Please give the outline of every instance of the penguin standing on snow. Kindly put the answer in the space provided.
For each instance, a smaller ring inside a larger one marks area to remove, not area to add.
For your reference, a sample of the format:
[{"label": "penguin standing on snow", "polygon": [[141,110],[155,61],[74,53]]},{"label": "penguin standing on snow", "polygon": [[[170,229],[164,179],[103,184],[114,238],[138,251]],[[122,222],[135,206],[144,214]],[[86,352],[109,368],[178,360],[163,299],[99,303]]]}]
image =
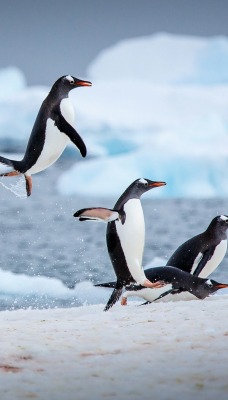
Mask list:
[{"label": "penguin standing on snow", "polygon": [[142,265],[142,260],[145,238],[145,229],[144,216],[140,198],[142,194],[153,188],[165,185],[165,182],[157,182],[142,178],[134,181],[123,193],[115,204],[114,209],[98,208],[93,208],[81,209],[74,214],[80,221],[91,220],[108,222],[106,238],[109,255],[117,278],[116,284],[111,296],[105,308],[106,311],[115,304],[121,295],[124,286],[136,282],[146,287],[159,287],[164,286],[162,282],[151,283],[146,277]]},{"label": "penguin standing on snow", "polygon": [[64,150],[68,142],[71,141],[77,146],[82,156],[86,157],[86,147],[81,137],[73,127],[74,117],[74,109],[69,99],[68,94],[72,89],[83,86],[92,86],[91,82],[81,80],[69,75],[60,78],[55,82],[46,98],[43,102],[39,111],[33,127],[24,157],[21,161],[10,160],[4,157],[0,156],[0,163],[5,164],[0,171],[0,176],[11,176],[23,174],[25,176],[27,197],[31,195],[32,187],[32,180],[31,175],[46,169],[58,159]]},{"label": "penguin standing on snow", "polygon": [[[132,284],[127,286],[121,301],[121,305],[126,305],[128,296],[135,296],[144,298],[147,302],[143,304],[148,304],[164,297],[170,294],[185,292],[189,292],[190,293],[199,299],[203,299],[220,289],[224,288],[228,288],[228,284],[219,283],[213,280],[200,278],[177,268],[169,266],[156,267],[145,270],[145,274],[148,280],[152,282],[162,281],[167,285],[162,288],[163,291],[160,295],[156,296],[156,292],[141,285]],[[94,286],[109,287],[115,287],[115,282],[109,282],[111,283],[97,284]]]},{"label": "penguin standing on snow", "polygon": [[221,215],[214,218],[204,232],[188,240],[181,245],[177,249],[168,260],[166,265],[175,267],[199,277],[206,278],[216,269],[223,259],[227,250],[227,240],[228,216],[224,215]]}]

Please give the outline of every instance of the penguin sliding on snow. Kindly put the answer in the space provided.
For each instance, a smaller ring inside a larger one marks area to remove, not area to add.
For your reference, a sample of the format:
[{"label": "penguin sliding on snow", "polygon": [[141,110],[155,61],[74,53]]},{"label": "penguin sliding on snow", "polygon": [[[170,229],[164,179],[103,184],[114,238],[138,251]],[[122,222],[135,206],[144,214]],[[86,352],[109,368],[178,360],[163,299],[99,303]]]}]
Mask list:
[{"label": "penguin sliding on snow", "polygon": [[[228,216],[221,215],[214,218],[204,232],[192,238],[185,242],[180,246],[178,248],[169,259],[166,265],[167,270],[163,268],[163,275],[166,274],[168,278],[170,276],[169,267],[173,271],[172,267],[175,267],[196,277],[206,278],[216,269],[223,259],[226,253],[227,247],[227,236],[226,232],[228,227]],[[137,289],[128,288],[124,294],[122,300],[122,305],[126,304],[126,298],[130,296],[139,296],[151,302],[156,300],[156,293],[147,288],[139,288]],[[160,294],[159,298],[160,298],[171,293],[175,294],[183,292],[183,290],[179,291],[175,290],[170,293],[165,286],[161,289],[159,289]],[[145,270],[145,274],[149,280],[153,273],[154,268]],[[96,286],[113,287],[113,282],[98,285]],[[191,281],[191,277],[187,277],[187,283]],[[191,293],[188,289],[187,291]]]},{"label": "penguin sliding on snow", "polygon": [[81,137],[73,127],[74,117],[74,109],[69,99],[68,94],[72,89],[83,86],[92,86],[91,82],[78,79],[69,75],[67,75],[60,78],[55,82],[46,98],[43,102],[39,111],[33,127],[24,157],[21,161],[11,160],[4,157],[0,156],[0,163],[5,164],[0,170],[0,176],[13,176],[23,174],[25,176],[27,197],[31,195],[32,187],[32,180],[31,175],[46,169],[58,159],[64,150],[68,142],[71,141],[77,146],[82,156],[85,157],[87,152],[86,147]]},{"label": "penguin sliding on snow", "polygon": [[162,282],[151,283],[146,277],[142,265],[142,260],[145,238],[145,229],[144,216],[140,198],[142,194],[153,188],[162,186],[166,184],[165,182],[157,182],[142,178],[134,181],[123,193],[115,204],[114,209],[98,208],[93,208],[81,209],[74,214],[80,221],[91,220],[108,222],[106,237],[108,251],[117,279],[113,292],[105,308],[106,311],[115,304],[118,300],[122,293],[123,287],[132,283],[136,282],[146,287],[154,288],[163,286]]},{"label": "penguin sliding on snow", "polygon": [[[148,304],[155,301],[160,299],[170,294],[181,293],[186,291],[192,294],[199,299],[203,299],[210,295],[214,293],[218,290],[224,288],[228,288],[228,284],[219,283],[213,280],[200,278],[189,273],[181,270],[177,268],[169,266],[162,267],[156,267],[145,270],[145,274],[148,280],[152,282],[162,281],[167,285],[162,288],[165,291],[156,297],[156,292],[150,289],[146,288],[141,285],[133,284],[126,286],[126,291],[123,296],[121,302],[122,306],[127,304],[127,298],[130,296],[134,296],[141,297],[148,301],[142,304]],[[99,284],[93,286],[110,287],[115,287],[115,282],[109,282],[111,283]]]}]

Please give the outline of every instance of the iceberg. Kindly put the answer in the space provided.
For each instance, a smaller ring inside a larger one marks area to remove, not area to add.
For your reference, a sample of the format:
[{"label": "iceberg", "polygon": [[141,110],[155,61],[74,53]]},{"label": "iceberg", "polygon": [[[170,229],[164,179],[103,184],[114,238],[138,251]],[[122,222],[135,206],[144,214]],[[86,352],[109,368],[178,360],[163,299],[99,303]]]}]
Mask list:
[{"label": "iceberg", "polygon": [[59,192],[66,195],[79,194],[90,196],[116,196],[135,179],[142,177],[167,181],[168,185],[162,190],[150,192],[147,196],[170,197],[210,197],[227,196],[225,172],[228,166],[228,39],[224,37],[200,38],[174,35],[162,33],[147,37],[125,40],[102,52],[88,68],[89,79],[94,83],[90,94],[84,92],[80,94],[80,101],[77,105],[84,131],[89,154],[97,157],[84,162],[80,162],[59,178],[58,186]]},{"label": "iceberg", "polygon": [[211,84],[223,84],[228,82],[228,39],[224,36],[219,36],[208,38],[169,34],[170,33],[158,33],[150,36],[134,38],[121,41],[112,47],[101,52],[89,67],[88,73],[92,80],[98,79],[115,81],[122,80],[130,80],[132,83],[139,80],[149,82],[156,85],[178,84],[182,83],[206,85]]},{"label": "iceberg", "polygon": [[[88,158],[82,162],[75,153],[76,164],[66,173],[61,176],[57,185],[60,193],[64,195],[83,194],[90,196],[117,196],[132,180],[142,177],[167,181],[168,185],[156,193],[152,192],[147,196],[176,197],[206,197],[227,196],[225,172],[228,165],[228,38],[221,36],[206,38],[174,35],[165,33],[159,33],[151,36],[125,40],[101,52],[88,68],[87,78],[91,80],[93,85],[90,91],[74,91],[70,95],[76,111],[76,125],[86,144],[88,151]],[[0,140],[1,152],[23,152],[26,145],[39,108],[49,89],[45,87],[28,87],[23,73],[16,68],[10,67],[0,71],[1,92],[0,97]],[[69,155],[73,146],[69,147],[65,155]],[[85,189],[84,181],[90,183]],[[6,81],[11,83],[6,88]]]}]

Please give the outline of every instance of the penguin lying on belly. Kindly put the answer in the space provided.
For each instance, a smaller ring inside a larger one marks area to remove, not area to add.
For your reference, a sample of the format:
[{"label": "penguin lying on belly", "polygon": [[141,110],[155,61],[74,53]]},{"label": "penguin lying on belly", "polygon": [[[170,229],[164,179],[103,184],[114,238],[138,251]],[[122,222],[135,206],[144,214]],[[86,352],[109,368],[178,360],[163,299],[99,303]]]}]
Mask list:
[{"label": "penguin lying on belly", "polygon": [[[173,294],[185,292],[189,292],[190,293],[199,299],[203,299],[220,289],[224,288],[228,288],[228,284],[219,283],[213,280],[200,278],[177,268],[169,266],[162,267],[156,267],[145,270],[145,274],[148,280],[152,282],[162,281],[167,285],[161,289],[162,293],[156,297],[156,292],[144,287],[140,285],[133,284],[126,286],[126,290],[122,298],[121,304],[126,305],[128,296],[134,296],[141,297],[147,301],[142,304],[148,304],[164,297],[169,294]],[[115,282],[109,282],[111,283],[99,284],[94,286],[109,287],[114,287]]]},{"label": "penguin lying on belly", "polygon": [[[168,283],[173,283],[177,279],[181,280],[185,279],[187,286],[186,290],[174,290],[165,286],[159,290],[159,296],[157,297],[155,292],[147,288],[143,288],[139,286],[131,286],[127,288],[122,299],[122,306],[127,303],[127,297],[132,296],[141,297],[150,302],[154,301],[169,294],[175,294],[188,291],[198,297],[195,293],[188,289],[191,288],[191,282],[198,282],[202,292],[204,287],[200,280],[192,281],[192,277],[206,278],[216,269],[223,259],[226,253],[227,247],[227,236],[226,232],[228,227],[228,216],[221,215],[214,218],[204,232],[192,238],[185,242],[180,246],[178,248],[169,259],[165,267],[157,267],[161,269],[153,268],[145,270],[145,274],[148,280],[153,280],[155,276],[154,274],[162,271],[161,279]],[[114,287],[113,281],[108,283],[95,285],[95,286]],[[208,293],[208,295],[221,288],[213,285],[212,289]],[[175,270],[178,269],[179,273]]]},{"label": "penguin lying on belly", "polygon": [[150,282],[146,277],[142,265],[142,261],[145,238],[145,229],[144,216],[140,198],[142,194],[153,188],[165,185],[165,182],[157,182],[142,178],[134,181],[123,193],[115,204],[114,209],[98,208],[93,208],[81,209],[73,215],[81,221],[92,220],[99,221],[103,221],[108,223],[106,234],[107,247],[109,254],[117,279],[113,292],[105,308],[105,312],[116,303],[120,297],[124,286],[136,282],[146,287],[155,288],[164,286],[162,282]]},{"label": "penguin lying on belly", "polygon": [[0,156],[0,162],[5,166],[0,169],[0,176],[13,176],[23,174],[25,176],[27,197],[31,195],[32,187],[32,180],[31,175],[46,169],[58,159],[64,150],[68,142],[71,141],[77,146],[82,156],[86,157],[86,147],[81,137],[73,127],[74,117],[74,109],[69,99],[68,94],[72,89],[83,86],[92,86],[91,82],[81,80],[68,75],[60,78],[55,82],[46,98],[43,102],[39,111],[33,127],[24,157],[21,161],[11,160],[4,157]]}]

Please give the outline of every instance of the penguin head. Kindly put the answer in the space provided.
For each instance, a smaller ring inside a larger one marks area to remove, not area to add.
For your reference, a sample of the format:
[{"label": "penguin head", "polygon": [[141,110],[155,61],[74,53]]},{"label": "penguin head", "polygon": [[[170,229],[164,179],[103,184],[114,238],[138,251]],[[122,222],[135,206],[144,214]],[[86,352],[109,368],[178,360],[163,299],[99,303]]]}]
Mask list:
[{"label": "penguin head", "polygon": [[225,288],[228,288],[228,284],[223,284],[211,279],[202,279],[204,280],[200,281],[196,290],[193,294],[200,299],[203,299],[211,294],[215,293],[217,290]]},{"label": "penguin head", "polygon": [[208,230],[216,231],[217,234],[225,238],[226,236],[226,232],[228,228],[228,216],[224,215],[220,215],[220,216],[215,217],[211,222],[207,229]]},{"label": "penguin head", "polygon": [[52,90],[54,90],[66,95],[73,89],[83,86],[91,86],[92,84],[91,82],[82,80],[74,77],[70,75],[66,75],[61,77],[53,84]]},{"label": "penguin head", "polygon": [[132,186],[132,192],[138,197],[139,197],[144,193],[156,187],[158,187],[166,185],[166,183],[165,182],[157,181],[152,181],[148,179],[141,178],[134,181],[131,186]]}]

